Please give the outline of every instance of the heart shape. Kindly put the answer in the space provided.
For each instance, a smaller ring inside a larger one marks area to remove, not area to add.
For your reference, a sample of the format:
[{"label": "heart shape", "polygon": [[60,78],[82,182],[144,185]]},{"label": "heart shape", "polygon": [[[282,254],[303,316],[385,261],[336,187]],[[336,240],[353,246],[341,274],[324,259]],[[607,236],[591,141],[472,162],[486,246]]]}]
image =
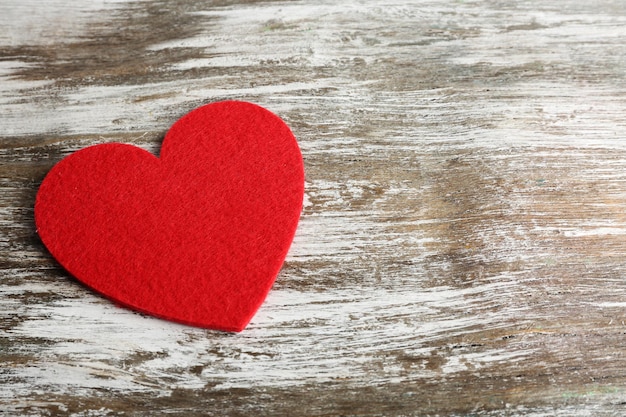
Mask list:
[{"label": "heart shape", "polygon": [[132,145],[113,143],[91,146],[73,153],[54,166],[41,184],[35,202],[35,221],[40,238],[57,261],[72,275],[91,288],[123,305],[159,317],[191,325],[227,331],[242,331],[265,299],[283,263],[294,236],[302,208],[304,185],[303,161],[296,140],[289,128],[278,116],[250,102],[225,101],[203,106],[192,111],[177,121],[165,135],[159,157]]}]

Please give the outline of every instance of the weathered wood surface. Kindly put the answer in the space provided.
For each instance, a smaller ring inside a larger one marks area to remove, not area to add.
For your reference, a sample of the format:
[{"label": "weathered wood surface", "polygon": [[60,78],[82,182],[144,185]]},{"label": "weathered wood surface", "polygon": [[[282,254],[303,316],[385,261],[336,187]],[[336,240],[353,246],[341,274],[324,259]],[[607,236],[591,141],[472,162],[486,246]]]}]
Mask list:
[{"label": "weathered wood surface", "polygon": [[[621,1],[417,1],[375,2],[131,1],[2,0],[0,12],[0,415],[345,415],[626,416],[626,4]],[[226,334],[172,324],[121,309],[78,284],[54,263],[36,236],[32,209],[37,187],[47,171],[66,154],[90,144],[121,140],[157,152],[165,131],[180,115],[201,104],[222,99],[253,100],[287,120],[299,140],[306,164],[306,207],[288,260],[264,306],[242,334]]]}]

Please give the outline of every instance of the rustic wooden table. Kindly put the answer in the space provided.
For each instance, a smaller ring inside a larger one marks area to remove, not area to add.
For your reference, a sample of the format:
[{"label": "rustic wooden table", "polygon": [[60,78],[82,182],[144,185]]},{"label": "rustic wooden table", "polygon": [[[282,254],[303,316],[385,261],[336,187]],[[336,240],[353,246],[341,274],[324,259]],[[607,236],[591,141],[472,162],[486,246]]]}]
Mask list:
[{"label": "rustic wooden table", "polygon": [[[10,416],[216,415],[329,416],[339,415],[626,416],[626,4],[620,0],[508,1],[399,0],[395,1],[135,1],[1,0],[0,13],[0,414]],[[253,100],[278,114],[294,129],[303,153],[307,176],[305,207],[294,245],[271,293],[249,327],[241,334],[227,334],[169,323],[122,309],[77,283],[53,261],[37,237],[32,217],[36,190],[47,171],[64,156],[87,145],[114,141],[130,143],[157,153],[164,133],[177,118],[199,105],[223,99]]]}]

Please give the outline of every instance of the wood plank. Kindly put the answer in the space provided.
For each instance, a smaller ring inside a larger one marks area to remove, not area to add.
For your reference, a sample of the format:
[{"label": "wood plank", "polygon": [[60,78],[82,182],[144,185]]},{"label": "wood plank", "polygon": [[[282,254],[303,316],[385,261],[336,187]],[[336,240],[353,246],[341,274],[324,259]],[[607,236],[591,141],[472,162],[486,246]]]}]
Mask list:
[{"label": "wood plank", "polygon": [[[4,0],[0,6],[0,362],[0,415],[143,415],[154,412],[188,415],[351,415],[620,416],[626,414],[626,112],[626,5],[616,1],[509,2],[443,1],[358,2],[160,1],[70,2],[62,0]],[[156,153],[167,128],[179,117],[200,104],[223,99],[252,100],[279,114],[292,128],[302,148],[307,176],[305,210],[287,262],[266,302],[244,333],[228,334],[172,324],[117,307],[77,283],[53,261],[37,237],[32,210],[37,188],[47,171],[64,156],[88,145],[114,141],[134,144]]]}]

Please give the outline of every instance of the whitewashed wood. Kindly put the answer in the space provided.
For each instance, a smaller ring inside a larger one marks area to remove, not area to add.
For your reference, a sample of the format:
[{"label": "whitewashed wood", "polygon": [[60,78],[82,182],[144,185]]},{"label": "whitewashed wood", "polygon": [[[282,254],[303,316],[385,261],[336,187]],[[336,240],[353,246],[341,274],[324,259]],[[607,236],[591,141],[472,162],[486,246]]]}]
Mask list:
[{"label": "whitewashed wood", "polygon": [[[619,1],[505,2],[486,1],[266,2],[88,2],[5,0],[0,5],[0,337],[0,413],[8,415],[145,415],[153,412],[186,415],[429,415],[620,416],[626,414],[626,75],[626,5]],[[37,186],[49,168],[66,154],[91,144],[120,140],[157,152],[165,131],[178,117],[200,104],[221,99],[252,100],[281,115],[293,129],[303,150],[307,175],[305,209],[289,258],[265,304],[244,333],[225,334],[168,323],[121,309],[79,285],[55,264],[36,237],[31,211]]]}]

